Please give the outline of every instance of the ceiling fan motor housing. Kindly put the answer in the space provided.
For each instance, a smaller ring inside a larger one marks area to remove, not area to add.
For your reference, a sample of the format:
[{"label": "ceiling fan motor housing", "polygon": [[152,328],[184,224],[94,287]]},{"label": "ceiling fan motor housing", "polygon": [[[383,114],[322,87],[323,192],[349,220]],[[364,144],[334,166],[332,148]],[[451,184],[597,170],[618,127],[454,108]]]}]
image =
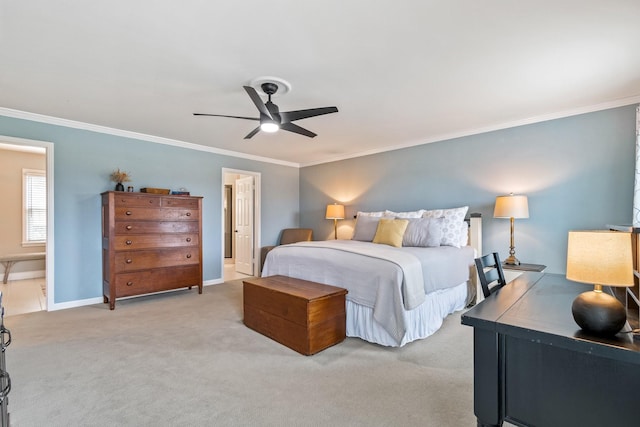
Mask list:
[{"label": "ceiling fan motor housing", "polygon": [[278,89],[278,85],[274,83],[270,82],[264,82],[266,83],[262,83],[261,87],[264,92],[265,93],[270,96],[276,93]]}]

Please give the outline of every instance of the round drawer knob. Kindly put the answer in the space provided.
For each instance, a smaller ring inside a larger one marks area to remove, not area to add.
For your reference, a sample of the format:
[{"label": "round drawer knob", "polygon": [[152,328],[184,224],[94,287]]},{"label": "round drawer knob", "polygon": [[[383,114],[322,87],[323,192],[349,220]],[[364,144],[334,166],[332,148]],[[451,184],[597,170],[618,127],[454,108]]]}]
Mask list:
[{"label": "round drawer knob", "polygon": [[127,244],[125,245],[131,245],[132,243],[132,241],[131,240],[127,240],[125,243]]},{"label": "round drawer knob", "polygon": [[186,239],[187,242],[191,242],[193,240],[189,237],[187,238]]},{"label": "round drawer knob", "polygon": [[132,212],[130,211],[126,211],[125,214],[128,215],[132,215]]},{"label": "round drawer knob", "polygon": [[186,257],[186,258],[190,259],[188,258],[191,258],[192,255],[191,254],[187,254]]},{"label": "round drawer knob", "polygon": [[131,264],[132,263],[132,259],[127,259],[126,262],[127,264]]},{"label": "round drawer knob", "polygon": [[128,286],[132,286],[133,284],[133,282],[129,281],[125,284]]},{"label": "round drawer knob", "polygon": [[191,212],[187,212],[186,215],[188,217],[192,216],[191,215]]},{"label": "round drawer knob", "polygon": [[131,230],[132,228],[132,226],[131,225],[127,225],[125,228],[127,229],[125,230]]}]

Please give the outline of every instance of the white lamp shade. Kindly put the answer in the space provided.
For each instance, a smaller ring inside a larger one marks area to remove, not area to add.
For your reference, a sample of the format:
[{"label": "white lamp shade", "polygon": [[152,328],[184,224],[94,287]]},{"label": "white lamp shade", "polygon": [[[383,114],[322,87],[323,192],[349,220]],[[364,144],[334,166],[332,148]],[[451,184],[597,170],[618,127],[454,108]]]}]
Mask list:
[{"label": "white lamp shade", "polygon": [[326,216],[325,214],[326,219],[344,219],[345,215],[345,212],[344,205],[334,204],[329,204],[331,205],[327,205],[326,212]]},{"label": "white lamp shade", "polygon": [[632,233],[602,230],[594,231],[570,231],[568,237],[567,264],[567,271],[566,276],[569,280],[597,285],[618,286],[633,286],[634,282],[632,250]]},{"label": "white lamp shade", "polygon": [[508,195],[506,196],[500,196],[496,197],[494,212],[494,218],[529,218],[528,203],[527,195]]}]

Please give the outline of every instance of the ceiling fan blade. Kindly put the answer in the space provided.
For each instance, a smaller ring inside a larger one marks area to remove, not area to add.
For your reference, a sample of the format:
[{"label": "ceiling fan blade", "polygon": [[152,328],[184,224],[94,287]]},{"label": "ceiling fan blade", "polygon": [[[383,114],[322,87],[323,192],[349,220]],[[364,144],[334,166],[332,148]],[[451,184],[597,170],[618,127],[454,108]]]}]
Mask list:
[{"label": "ceiling fan blade", "polygon": [[233,118],[251,120],[257,121],[261,120],[259,118],[249,117],[240,116],[224,115],[215,114],[199,113],[193,113],[194,116],[207,116],[220,117]]},{"label": "ceiling fan blade", "polygon": [[281,123],[281,118],[278,106],[270,101],[268,101],[265,105],[268,110],[269,111],[272,118],[276,123]]},{"label": "ceiling fan blade", "polygon": [[295,124],[289,122],[285,122],[280,125],[280,128],[287,131],[303,135],[312,138],[318,135],[314,133]]},{"label": "ceiling fan blade", "polygon": [[260,131],[260,126],[257,127],[244,137],[244,139],[249,139],[253,137],[255,135]]},{"label": "ceiling fan blade", "polygon": [[338,111],[337,107],[333,106],[334,107],[326,107],[309,109],[284,112],[280,113],[283,122],[289,122],[306,118],[327,114],[339,112]]},{"label": "ceiling fan blade", "polygon": [[260,97],[257,92],[253,87],[249,86],[242,86],[248,94],[260,113],[272,118],[268,110]]}]

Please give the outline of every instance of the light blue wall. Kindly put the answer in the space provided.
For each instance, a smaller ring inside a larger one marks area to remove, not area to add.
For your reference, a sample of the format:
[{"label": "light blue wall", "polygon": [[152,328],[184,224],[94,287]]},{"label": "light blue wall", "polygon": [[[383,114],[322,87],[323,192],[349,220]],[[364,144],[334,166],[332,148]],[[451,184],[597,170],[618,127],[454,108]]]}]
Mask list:
[{"label": "light blue wall", "polygon": [[[509,236],[509,220],[492,218],[495,196],[512,192],[526,194],[529,199],[530,219],[516,220],[515,229],[516,256],[523,262],[545,264],[551,273],[564,273],[566,268],[566,240],[569,229],[600,229],[611,223],[626,224],[631,223],[635,156],[635,105],[523,126],[352,159],[302,168],[300,174],[301,226],[312,228],[317,238],[333,238],[333,223],[324,219],[325,204],[339,201],[346,205],[348,218],[360,210],[406,210],[454,207],[469,205],[471,212],[480,212],[483,217],[483,253],[498,251],[503,259],[508,256]],[[340,221],[339,238],[349,238],[354,220]]]},{"label": "light blue wall", "polygon": [[[135,189],[146,186],[189,189],[192,194],[204,196],[204,280],[221,279],[221,209],[222,167],[259,172],[262,178],[262,245],[274,244],[282,228],[301,226],[313,228],[317,240],[332,237],[332,222],[323,218],[326,203],[340,201],[346,204],[349,216],[360,210],[406,210],[470,205],[472,211],[484,214],[484,252],[498,250],[503,258],[508,254],[509,229],[508,220],[491,218],[495,196],[512,191],[529,195],[530,219],[516,221],[516,255],[524,262],[547,264],[550,272],[564,273],[567,231],[571,229],[602,228],[607,223],[629,223],[631,219],[635,149],[635,105],[399,150],[300,169],[153,143],[71,128],[0,116],[0,135],[54,142],[55,200],[55,303],[101,297],[100,204],[99,193],[112,188],[107,175],[117,167],[131,172]],[[353,221],[345,220],[339,226],[340,237],[349,238]]]},{"label": "light blue wall", "polygon": [[263,245],[273,244],[282,228],[299,226],[299,168],[284,166],[221,155],[71,128],[0,116],[0,135],[46,141],[54,143],[54,177],[55,303],[62,303],[102,296],[101,247],[101,192],[113,189],[114,184],[109,181],[109,173],[118,167],[132,174],[132,184],[136,190],[142,187],[176,188],[185,187],[194,195],[203,196],[203,272],[205,281],[221,279],[221,210],[222,167],[261,173],[262,214],[261,221],[261,239]]}]

